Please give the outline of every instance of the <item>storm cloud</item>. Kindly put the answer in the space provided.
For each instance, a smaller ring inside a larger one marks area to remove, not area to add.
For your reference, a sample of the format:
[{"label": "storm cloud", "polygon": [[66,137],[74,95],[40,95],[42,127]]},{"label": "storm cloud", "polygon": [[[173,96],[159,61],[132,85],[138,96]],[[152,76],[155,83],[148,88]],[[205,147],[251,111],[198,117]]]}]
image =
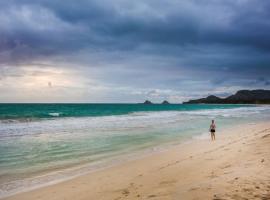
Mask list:
[{"label": "storm cloud", "polygon": [[[238,0],[217,1],[213,0],[187,0],[183,1],[143,0],[133,1],[117,0],[113,1],[105,0],[101,1],[91,0],[67,1],[53,0],[11,0],[0,2],[0,67],[4,69],[0,72],[2,85],[6,85],[9,74],[19,74],[23,77],[25,71],[35,65],[33,72],[40,68],[49,68],[73,70],[73,74],[77,74],[78,80],[74,82],[74,86],[80,85],[82,97],[78,101],[95,101],[108,102],[112,101],[131,102],[141,101],[145,98],[152,98],[157,101],[167,98],[175,102],[180,102],[185,99],[212,93],[221,95],[233,93],[238,89],[269,88],[270,76],[270,1]],[[88,82],[103,90],[95,99],[95,94],[87,95]],[[4,100],[13,99],[12,94]]]}]

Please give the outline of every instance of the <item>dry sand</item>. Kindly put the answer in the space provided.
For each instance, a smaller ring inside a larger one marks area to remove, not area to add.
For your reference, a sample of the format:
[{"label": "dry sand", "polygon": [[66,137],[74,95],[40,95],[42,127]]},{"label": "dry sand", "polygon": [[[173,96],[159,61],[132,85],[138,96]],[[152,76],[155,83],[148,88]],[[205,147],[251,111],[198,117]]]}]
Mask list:
[{"label": "dry sand", "polygon": [[250,124],[227,130],[221,133],[217,131],[217,139],[214,143],[207,139],[203,140],[196,140],[172,148],[164,152],[157,153],[134,161],[130,161],[110,168],[98,171],[57,184],[14,195],[5,199],[14,200],[65,200],[104,200],[137,199],[161,200],[174,199],[178,200],[199,199],[270,199],[270,123],[262,123],[258,124]]}]

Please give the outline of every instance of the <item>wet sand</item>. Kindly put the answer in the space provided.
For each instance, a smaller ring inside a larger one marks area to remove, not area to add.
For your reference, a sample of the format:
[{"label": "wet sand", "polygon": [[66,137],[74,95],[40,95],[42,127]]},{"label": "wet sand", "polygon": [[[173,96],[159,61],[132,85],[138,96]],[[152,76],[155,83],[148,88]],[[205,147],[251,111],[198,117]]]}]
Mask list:
[{"label": "wet sand", "polygon": [[177,199],[213,199],[217,200],[226,199],[270,199],[270,122],[243,125],[221,132],[217,131],[217,140],[213,142],[209,139],[193,140],[191,142],[173,147],[166,151],[162,152],[112,167],[84,175],[67,181],[11,196],[4,199],[15,200],[75,200],[110,200],[133,199],[158,199],[162,200]]}]

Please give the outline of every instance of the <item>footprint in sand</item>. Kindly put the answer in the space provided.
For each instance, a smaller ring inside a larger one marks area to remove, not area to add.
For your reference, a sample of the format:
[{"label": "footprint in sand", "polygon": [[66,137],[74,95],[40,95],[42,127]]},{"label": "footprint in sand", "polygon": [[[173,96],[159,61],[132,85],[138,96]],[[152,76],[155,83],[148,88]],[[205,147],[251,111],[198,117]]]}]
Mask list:
[{"label": "footprint in sand", "polygon": [[156,195],[148,195],[148,198],[152,198],[157,196]]},{"label": "footprint in sand", "polygon": [[223,169],[231,167],[231,165],[229,164],[227,165],[226,165],[222,167],[219,168],[222,169]]},{"label": "footprint in sand", "polygon": [[270,137],[270,134],[267,134],[261,137],[263,139],[269,137]]},{"label": "footprint in sand", "polygon": [[158,184],[162,185],[168,185],[178,182],[175,180],[170,180],[168,181],[163,181]]},{"label": "footprint in sand", "polygon": [[122,192],[123,195],[128,196],[130,193],[131,192],[127,189],[123,189]]},{"label": "footprint in sand", "polygon": [[226,174],[230,174],[234,172],[232,171],[228,171],[223,173],[225,175]]},{"label": "footprint in sand", "polygon": [[209,176],[208,177],[212,179],[214,178],[217,178],[218,176],[213,174]]},{"label": "footprint in sand", "polygon": [[194,191],[199,189],[201,188],[195,187],[191,188],[190,187],[189,191]]},{"label": "footprint in sand", "polygon": [[220,199],[219,195],[216,195],[216,193],[213,198],[213,200],[225,200],[221,198]]},{"label": "footprint in sand", "polygon": [[248,188],[244,188],[241,190],[247,193],[252,193],[253,191],[253,189]]}]

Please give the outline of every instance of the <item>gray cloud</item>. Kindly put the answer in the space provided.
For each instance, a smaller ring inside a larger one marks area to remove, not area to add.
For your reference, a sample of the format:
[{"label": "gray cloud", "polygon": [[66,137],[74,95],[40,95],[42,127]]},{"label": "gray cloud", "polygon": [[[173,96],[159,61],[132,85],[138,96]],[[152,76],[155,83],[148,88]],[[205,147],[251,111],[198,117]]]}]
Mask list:
[{"label": "gray cloud", "polygon": [[[260,79],[270,75],[270,21],[270,2],[266,1],[240,0],[217,1],[213,0],[159,1],[153,0],[147,1],[139,0],[134,2],[122,0],[111,1],[83,0],[78,1],[68,0],[64,1],[52,0],[12,0],[0,2],[0,68],[15,68],[8,73],[8,69],[0,71],[2,82],[5,76],[23,75],[19,66],[29,66],[36,63],[45,69],[47,64],[54,67],[78,68],[88,74],[94,75],[99,82],[109,87],[119,87],[123,85],[127,85],[140,93],[142,88],[148,88],[148,92],[171,89],[174,94],[179,95],[191,90],[199,91],[214,92],[225,94],[224,87],[231,91],[240,88],[256,87],[269,88],[269,82],[268,78]],[[165,94],[159,91],[160,96],[168,97],[173,94]]]},{"label": "gray cloud", "polygon": [[57,53],[89,47],[100,49],[115,49],[119,50],[129,48],[135,48],[143,44],[160,45],[180,46],[187,45],[201,45],[218,44],[226,46],[241,46],[253,48],[266,51],[270,51],[270,40],[268,34],[270,30],[269,19],[270,15],[268,11],[270,7],[270,3],[263,1],[259,3],[252,1],[228,1],[224,2],[214,1],[172,1],[168,2],[164,1],[137,1],[133,3],[125,1],[94,1],[82,0],[78,3],[70,0],[64,1],[31,1],[12,1],[2,2],[1,9],[4,17],[1,34],[4,35],[5,47],[12,49],[23,44],[32,48],[42,50],[42,53],[49,53],[50,49]]}]

